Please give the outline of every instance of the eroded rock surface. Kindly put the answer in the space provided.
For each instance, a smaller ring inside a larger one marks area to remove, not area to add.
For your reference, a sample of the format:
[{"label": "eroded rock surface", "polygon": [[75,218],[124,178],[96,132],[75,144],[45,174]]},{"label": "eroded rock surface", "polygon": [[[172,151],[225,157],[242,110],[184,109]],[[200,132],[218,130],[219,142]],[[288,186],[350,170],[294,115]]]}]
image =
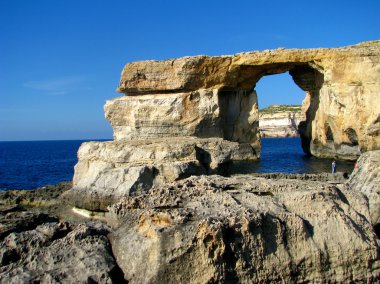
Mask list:
[{"label": "eroded rock surface", "polygon": [[102,220],[108,224],[86,220],[79,216],[69,216],[67,209],[67,193],[65,184],[29,191],[0,192],[0,283],[7,283],[126,283],[179,283],[239,282],[243,283],[270,282],[356,282],[375,283],[379,281],[380,266],[379,261],[380,243],[370,222],[369,201],[365,195],[343,184],[344,176],[327,174],[310,174],[296,175],[274,174],[237,175],[232,177],[210,176],[196,176],[154,187],[147,191],[136,191],[130,196],[119,199],[102,214]]},{"label": "eroded rock surface", "polygon": [[[250,142],[258,143],[256,130],[258,121],[256,92],[251,90],[263,76],[282,73],[288,71],[297,85],[306,92],[306,119],[300,129],[301,137],[304,141],[303,145],[306,152],[319,157],[330,157],[354,160],[363,152],[380,148],[380,100],[378,100],[378,91],[380,87],[380,40],[341,48],[295,49],[282,49],[248,52],[227,56],[198,56],[158,61],[143,61],[130,63],[125,66],[122,73],[118,91],[125,93],[128,99],[115,99],[106,104],[107,117],[115,129],[115,139],[134,139],[136,133],[145,130],[151,138],[169,134],[171,128],[176,132],[176,136],[189,135],[213,137],[220,134],[221,126],[217,123],[218,118],[237,128],[242,128],[245,133],[250,126]],[[233,136],[230,129],[222,138],[232,141],[240,141],[241,135]],[[151,106],[156,106],[162,115],[152,115]],[[127,102],[132,108],[121,108],[121,102]],[[236,103],[244,100],[244,108],[240,107]],[[114,105],[118,106],[117,114],[111,110],[116,109]],[[163,96],[168,103],[162,104]],[[196,128],[203,130],[198,132]]]},{"label": "eroded rock surface", "polygon": [[224,140],[220,138],[201,139],[189,138],[175,138],[170,140],[162,139],[134,141],[110,142],[89,142],[82,145],[78,152],[78,162],[75,168],[75,173],[73,181],[73,190],[66,196],[75,206],[91,210],[106,210],[107,206],[124,196],[129,195],[134,192],[146,191],[155,184],[162,184],[195,175],[226,172],[233,160],[244,160],[255,159],[257,153],[251,145]]},{"label": "eroded rock surface", "polygon": [[48,186],[32,190],[12,190],[0,192],[0,283],[124,283],[124,278],[113,256],[107,235],[111,228],[99,222],[92,222],[72,213],[72,209],[60,195],[71,188],[71,183],[61,183],[54,186]]},{"label": "eroded rock surface", "polygon": [[236,141],[242,143],[259,144],[257,128],[258,119],[257,102],[255,92],[220,92],[215,89],[202,89],[190,92],[169,93],[133,96],[126,96],[107,101],[105,108],[106,117],[110,122],[113,128],[115,141],[156,139],[165,138],[187,137],[210,138],[223,138],[230,141]]},{"label": "eroded rock surface", "polygon": [[5,237],[0,244],[0,255],[1,259],[0,276],[0,282],[5,283],[34,283],[38,282],[47,283],[111,283],[113,274],[117,268],[116,263],[113,257],[108,240],[106,236],[109,231],[106,226],[99,223],[70,226],[70,224],[62,222],[52,222],[39,225],[32,230],[28,230],[17,233],[12,233]]},{"label": "eroded rock surface", "polygon": [[226,165],[242,160],[257,160],[260,156],[259,118],[256,92],[253,88],[262,76],[288,72],[297,85],[307,93],[302,107],[305,118],[298,126],[304,151],[316,156],[355,160],[363,152],[380,148],[380,101],[377,96],[380,85],[380,40],[341,48],[301,49],[281,49],[250,52],[218,57],[198,56],[159,61],[145,61],[129,63],[124,67],[118,89],[126,95],[109,101],[105,104],[105,113],[114,130],[114,142],[86,143],[80,148],[75,172],[72,198],[79,207],[94,210],[102,210],[116,199],[136,191],[147,190],[153,185],[180,179],[193,175],[220,173],[227,170]]},{"label": "eroded rock surface", "polygon": [[349,179],[347,183],[352,189],[363,193],[368,198],[371,221],[373,226],[377,227],[378,233],[380,236],[380,151],[371,151],[362,155],[358,160],[357,165]]},{"label": "eroded rock surface", "polygon": [[225,178],[218,176],[201,176],[175,182],[166,186],[153,188],[149,192],[133,197],[127,197],[109,208],[108,219],[115,230],[111,235],[112,249],[117,261],[129,283],[220,283],[231,282],[235,283],[282,282],[339,282],[362,281],[373,283],[379,280],[380,271],[379,254],[379,243],[369,221],[368,203],[361,194],[341,186],[319,182],[280,179],[276,180],[244,176]]}]

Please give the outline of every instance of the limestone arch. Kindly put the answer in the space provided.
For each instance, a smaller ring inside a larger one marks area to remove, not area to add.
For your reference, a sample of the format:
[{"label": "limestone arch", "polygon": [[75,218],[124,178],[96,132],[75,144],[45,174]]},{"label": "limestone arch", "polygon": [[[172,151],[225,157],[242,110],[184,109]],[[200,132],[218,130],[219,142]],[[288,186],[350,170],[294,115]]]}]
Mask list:
[{"label": "limestone arch", "polygon": [[[249,113],[258,112],[257,97],[258,95],[255,89],[257,83],[265,76],[279,74],[289,72],[295,84],[305,92],[306,96],[303,107],[305,112],[306,119],[300,123],[299,128],[303,151],[307,154],[311,154],[310,149],[310,143],[312,143],[312,123],[319,106],[319,96],[320,90],[324,82],[324,75],[315,64],[308,63],[276,63],[258,66],[248,66],[244,65],[236,66],[233,73],[238,75],[234,86],[229,86],[228,82],[232,81],[227,74],[226,79],[226,85],[219,89],[218,96],[220,111],[221,124],[223,129],[223,138],[230,141],[234,141],[242,143],[253,143],[258,134],[258,119],[253,123],[249,122],[250,117]],[[237,105],[238,101],[241,106],[240,112],[236,111]]]}]

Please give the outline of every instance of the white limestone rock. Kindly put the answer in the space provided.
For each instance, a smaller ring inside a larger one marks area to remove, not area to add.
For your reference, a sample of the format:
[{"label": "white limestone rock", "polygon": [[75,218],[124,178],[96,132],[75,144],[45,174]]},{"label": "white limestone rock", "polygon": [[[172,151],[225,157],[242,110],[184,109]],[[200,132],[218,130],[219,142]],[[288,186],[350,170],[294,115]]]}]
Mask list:
[{"label": "white limestone rock", "polygon": [[190,138],[163,139],[140,141],[106,142],[89,142],[82,144],[78,152],[78,159],[73,180],[73,188],[67,196],[76,207],[92,210],[105,210],[107,206],[124,196],[128,196],[134,192],[146,191],[154,185],[169,182],[194,175],[224,172],[234,160],[257,160],[257,154],[251,145],[227,141],[220,138],[198,139]]}]

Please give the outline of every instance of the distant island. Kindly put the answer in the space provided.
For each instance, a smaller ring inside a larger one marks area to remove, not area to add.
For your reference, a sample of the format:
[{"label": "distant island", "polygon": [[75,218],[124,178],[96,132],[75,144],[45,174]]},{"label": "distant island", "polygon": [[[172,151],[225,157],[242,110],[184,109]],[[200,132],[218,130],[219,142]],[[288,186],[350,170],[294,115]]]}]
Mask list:
[{"label": "distant island", "polygon": [[298,124],[303,120],[305,120],[305,118],[300,105],[272,105],[260,110],[259,111],[259,130],[262,138],[263,137],[271,138],[276,137],[299,137],[298,128]]}]

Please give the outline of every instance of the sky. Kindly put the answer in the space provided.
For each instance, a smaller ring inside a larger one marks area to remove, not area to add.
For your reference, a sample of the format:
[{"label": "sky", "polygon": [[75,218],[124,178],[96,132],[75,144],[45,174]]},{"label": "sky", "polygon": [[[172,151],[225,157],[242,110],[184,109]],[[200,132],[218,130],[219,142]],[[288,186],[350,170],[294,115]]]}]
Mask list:
[{"label": "sky", "polygon": [[[121,96],[116,91],[122,68],[126,63],[139,60],[158,60],[193,55],[225,55],[254,50],[274,49],[279,47],[296,48],[336,47],[350,45],[365,41],[380,39],[380,0],[313,1],[285,0],[260,1],[250,0],[235,1],[211,0],[156,1],[68,0],[0,0],[0,141],[33,140],[112,139],[112,129],[104,117],[103,105],[108,100]],[[256,86],[260,108],[273,104],[300,104],[305,95],[294,83],[288,74],[263,77]]]}]

